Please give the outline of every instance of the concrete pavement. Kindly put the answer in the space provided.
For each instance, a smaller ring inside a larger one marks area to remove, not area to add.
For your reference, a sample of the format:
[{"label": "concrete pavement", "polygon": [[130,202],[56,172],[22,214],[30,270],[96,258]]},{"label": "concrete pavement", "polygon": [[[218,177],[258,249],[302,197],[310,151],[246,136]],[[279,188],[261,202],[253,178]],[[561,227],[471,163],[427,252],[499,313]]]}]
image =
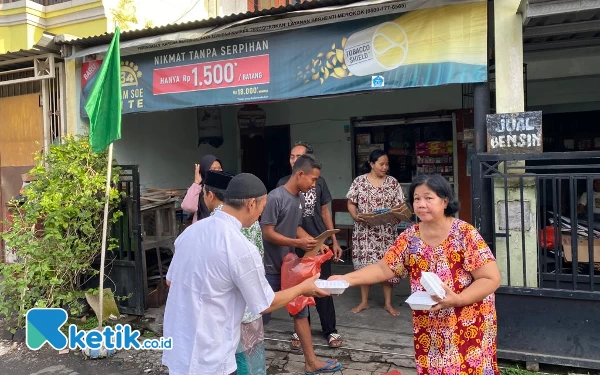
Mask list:
[{"label": "concrete pavement", "polygon": [[[344,375],[377,375],[398,369],[404,375],[416,374],[414,362],[412,331],[412,315],[410,310],[403,302],[409,295],[408,281],[405,281],[394,289],[393,303],[401,312],[400,317],[393,317],[383,310],[383,298],[381,286],[372,287],[369,309],[359,314],[354,314],[350,311],[360,300],[360,288],[349,288],[344,294],[335,298],[338,332],[343,335],[344,343],[340,349],[330,349],[320,331],[320,322],[315,308],[311,306],[311,317],[315,352],[322,358],[336,358],[342,362]],[[161,363],[161,352],[151,351],[123,351],[108,359],[96,360],[86,360],[77,352],[61,354],[47,347],[39,351],[31,351],[23,344],[17,344],[7,341],[0,341],[0,361],[2,365],[1,374],[22,375],[42,375],[49,374],[72,375],[82,374],[89,375],[126,375],[151,374],[168,374],[167,370]],[[268,374],[304,374],[304,357],[290,349],[289,340],[294,324],[284,308],[274,313],[271,321],[265,330]],[[149,310],[144,318],[131,322],[136,327],[149,329],[162,335],[163,308]],[[346,273],[352,270],[350,266],[335,266],[334,274]]]},{"label": "concrete pavement", "polygon": [[[380,366],[385,372],[389,370],[386,366],[396,369],[406,375],[416,374],[414,356],[414,348],[412,330],[412,312],[404,302],[410,293],[408,280],[403,280],[401,284],[394,288],[392,302],[401,313],[400,317],[393,317],[383,309],[383,293],[380,285],[372,286],[370,296],[370,308],[358,314],[351,313],[351,309],[360,302],[360,288],[350,288],[340,296],[335,297],[335,303],[338,333],[342,334],[344,342],[341,348],[331,349],[322,335],[319,317],[315,308],[311,307],[311,324],[313,335],[313,344],[317,355],[323,358],[338,358],[348,368],[361,367],[355,364],[366,364],[360,371],[380,371],[375,366]],[[293,323],[286,310],[282,309],[272,314],[272,320],[265,328],[266,345],[267,349],[291,354],[290,360],[304,361],[301,356],[294,356],[295,352],[290,349],[289,339],[293,331]],[[352,267],[345,265],[335,265],[333,274],[342,274],[352,271]]]}]

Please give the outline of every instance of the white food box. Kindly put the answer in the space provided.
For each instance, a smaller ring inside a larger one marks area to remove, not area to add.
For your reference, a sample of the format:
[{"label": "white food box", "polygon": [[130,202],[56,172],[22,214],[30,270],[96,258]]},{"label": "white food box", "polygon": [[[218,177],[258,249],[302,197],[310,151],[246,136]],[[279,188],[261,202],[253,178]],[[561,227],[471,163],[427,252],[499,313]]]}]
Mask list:
[{"label": "white food box", "polygon": [[426,311],[432,309],[430,308],[437,304],[427,292],[423,291],[417,291],[409,296],[409,298],[404,302],[408,303],[412,310],[422,310]]},{"label": "white food box", "polygon": [[319,279],[315,281],[315,285],[319,288],[333,295],[339,295],[343,293],[349,286],[349,282],[342,280],[325,280]]},{"label": "white food box", "polygon": [[446,293],[442,286],[443,282],[442,281],[437,274],[430,272],[423,272],[420,280],[421,284],[425,289],[430,296],[436,296],[441,299],[445,299]]}]

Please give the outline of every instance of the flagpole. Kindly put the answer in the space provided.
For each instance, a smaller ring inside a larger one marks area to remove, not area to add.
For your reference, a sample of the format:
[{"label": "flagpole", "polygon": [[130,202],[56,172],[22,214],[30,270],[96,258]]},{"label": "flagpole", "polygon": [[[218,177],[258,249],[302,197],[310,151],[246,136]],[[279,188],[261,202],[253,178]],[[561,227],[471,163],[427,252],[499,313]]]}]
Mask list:
[{"label": "flagpole", "polygon": [[99,296],[98,326],[101,331],[103,322],[103,311],[104,313],[103,305],[104,283],[104,273],[106,253],[107,237],[110,189],[111,185],[112,163],[113,145],[111,141],[108,148],[108,155],[107,174],[105,196],[105,201],[103,222],[102,237],[101,259],[100,264]]}]

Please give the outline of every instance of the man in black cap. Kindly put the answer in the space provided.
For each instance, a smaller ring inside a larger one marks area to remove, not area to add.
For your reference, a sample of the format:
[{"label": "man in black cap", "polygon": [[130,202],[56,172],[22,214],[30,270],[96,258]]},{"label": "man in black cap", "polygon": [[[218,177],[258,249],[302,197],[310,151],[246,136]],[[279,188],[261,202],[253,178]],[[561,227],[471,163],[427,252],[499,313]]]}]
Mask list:
[{"label": "man in black cap", "polygon": [[[227,172],[217,171],[208,171],[206,175],[204,195],[203,199],[211,215],[223,208],[224,195],[229,183],[233,177],[233,175]],[[257,248],[262,258],[264,255],[264,249],[262,239],[262,233],[260,225],[258,221],[255,221],[249,228],[242,227],[242,232],[250,242],[254,244]]]},{"label": "man in black cap", "polygon": [[283,307],[300,295],[324,296],[328,294],[317,288],[314,283],[318,275],[284,291],[274,293],[267,281],[261,258],[256,248],[241,232],[241,228],[250,226],[259,218],[266,204],[266,187],[256,176],[243,173],[232,178],[225,192],[223,209],[215,214],[188,227],[175,241],[176,251],[167,276],[171,283],[165,311],[163,334],[173,339],[173,348],[163,352],[163,363],[172,375],[193,374],[203,375],[224,374],[234,374],[237,369],[235,355],[241,333],[241,325],[246,305],[253,314],[270,312]]},{"label": "man in black cap", "polygon": [[[246,368],[250,374],[256,371],[261,372],[262,369],[255,369],[251,366],[256,366],[257,361],[252,358],[264,358],[265,354],[264,342],[264,332],[262,319],[262,314],[253,314],[247,306],[242,321],[242,335],[236,353],[236,361],[238,368]],[[206,173],[204,194],[203,198],[211,216],[222,209],[225,194],[229,184],[233,177],[231,173],[220,171],[209,171]],[[259,222],[255,221],[250,227],[246,228],[242,227],[242,232],[250,242],[256,246],[262,259],[264,255],[264,250],[262,240],[262,232]]]},{"label": "man in black cap", "polygon": [[203,196],[204,202],[211,216],[215,210],[220,210],[223,204],[225,192],[229,183],[233,177],[233,175],[227,172],[221,171],[206,171],[204,183]]}]

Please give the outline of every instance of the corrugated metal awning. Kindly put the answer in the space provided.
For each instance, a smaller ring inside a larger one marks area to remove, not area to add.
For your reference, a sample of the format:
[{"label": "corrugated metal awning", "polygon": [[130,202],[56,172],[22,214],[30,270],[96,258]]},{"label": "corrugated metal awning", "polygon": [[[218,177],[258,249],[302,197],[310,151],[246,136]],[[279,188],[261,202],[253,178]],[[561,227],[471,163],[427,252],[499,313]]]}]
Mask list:
[{"label": "corrugated metal awning", "polygon": [[[246,14],[239,16],[207,20],[122,33],[120,41],[121,56],[199,44],[214,41],[269,33],[338,22],[342,19],[348,20],[372,17],[376,14],[402,13],[416,9],[436,7],[455,3],[485,1],[482,0],[325,0],[316,2],[308,2],[297,5]],[[66,57],[70,59],[105,53],[113,35],[111,33],[100,36],[67,40],[69,36],[61,35],[56,38],[58,44],[68,44],[84,48]],[[229,22],[234,19],[238,21]]]},{"label": "corrugated metal awning", "polygon": [[[365,0],[321,0],[317,1],[307,1],[302,3],[253,12],[249,12],[232,15],[182,23],[137,30],[121,32],[121,42],[136,39],[192,30],[218,27],[246,20],[249,24],[251,20],[262,21],[266,17],[274,17],[301,11],[318,9],[327,7],[348,5],[354,3],[365,2]],[[83,48],[87,48],[110,43],[114,33],[104,33],[104,34],[82,38],[58,41],[62,44],[75,45]]]},{"label": "corrugated metal awning", "polygon": [[8,52],[0,55],[0,71],[7,71],[31,66],[31,62],[34,57],[50,53],[53,54],[60,55],[60,48],[54,44],[54,39],[55,35],[50,33],[44,32],[38,43],[31,48],[26,50],[22,49],[18,51]]},{"label": "corrugated metal awning", "polygon": [[525,51],[553,50],[591,46],[600,46],[600,0],[529,0],[524,17],[523,43]]}]

